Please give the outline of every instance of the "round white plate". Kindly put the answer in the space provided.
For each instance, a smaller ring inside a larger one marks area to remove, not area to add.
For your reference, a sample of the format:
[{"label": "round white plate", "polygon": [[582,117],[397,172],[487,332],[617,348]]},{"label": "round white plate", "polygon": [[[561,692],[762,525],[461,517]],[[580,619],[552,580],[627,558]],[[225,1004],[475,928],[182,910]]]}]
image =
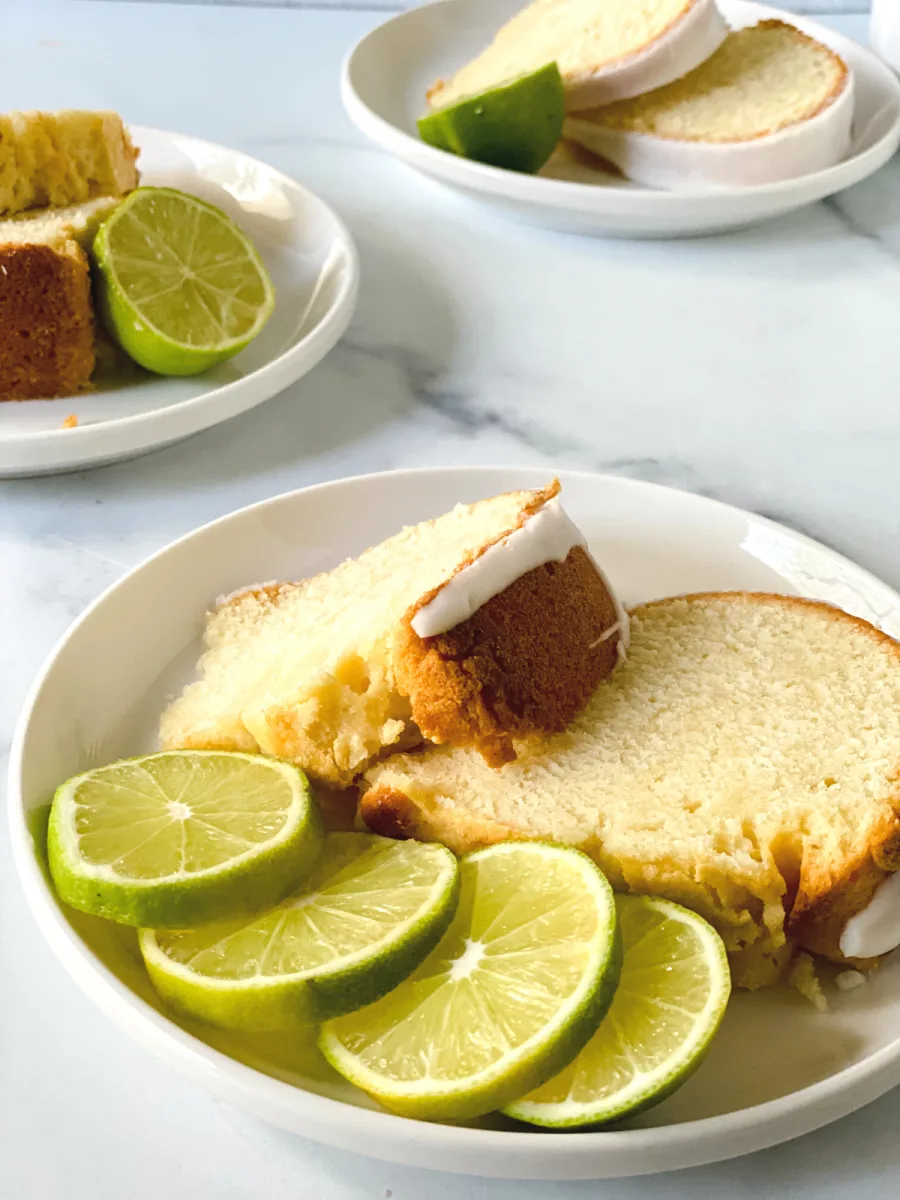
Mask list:
[{"label": "round white plate", "polygon": [[[190,535],[153,557],[100,597],[64,637],[32,690],[15,736],[10,769],[9,806],[14,856],[30,906],[48,943],[79,984],[116,1023],[170,1064],[229,1102],[285,1128],[339,1147],[401,1163],[508,1178],[596,1178],[667,1170],[734,1156],[797,1136],[855,1109],[900,1082],[900,955],[894,955],[863,989],[834,995],[832,1011],[822,1014],[793,992],[736,995],[708,1060],[686,1086],[660,1107],[612,1131],[576,1133],[528,1132],[496,1117],[467,1127],[421,1123],[387,1114],[331,1072],[323,1060],[296,1037],[245,1037],[215,1032],[164,1016],[143,972],[133,931],[60,908],[44,874],[42,828],[54,789],[62,780],[91,766],[152,748],[159,714],[167,698],[187,681],[196,662],[204,613],[215,597],[259,580],[303,577],[331,567],[409,523],[437,515],[454,504],[548,481],[538,470],[473,468],[400,472],[345,480],[295,492],[237,512]],[[900,636],[900,597],[870,575],[823,547],[766,520],[696,496],[625,479],[566,472],[562,477],[564,502],[627,603],[685,591],[738,588],[796,592],[836,603]]]},{"label": "round white plate", "polygon": [[[175,187],[203,198],[223,209],[254,239],[276,287],[276,309],[260,336],[235,359],[194,378],[162,378],[137,370],[115,378],[99,379],[94,391],[63,399],[0,403],[0,477],[33,475],[78,469],[127,458],[178,441],[247,410],[277,394],[312,369],[336,343],[348,326],[355,306],[359,273],[356,249],[343,223],[321,200],[279,171],[236,151],[193,138],[138,126],[130,130],[141,151],[139,165],[143,184]],[[71,430],[62,427],[69,414],[77,415],[79,425]]]},{"label": "round white plate", "polygon": [[426,88],[439,77],[447,78],[485,47],[499,27],[524,5],[525,0],[442,0],[393,17],[361,40],[345,59],[341,92],[349,116],[370,139],[426,174],[504,210],[515,218],[554,229],[618,236],[668,237],[707,233],[742,226],[792,211],[856,183],[878,169],[893,155],[900,141],[900,82],[882,62],[857,43],[814,21],[746,0],[718,0],[722,12],[732,26],[739,27],[776,16],[798,26],[838,52],[853,70],[857,94],[851,155],[837,166],[794,180],[739,189],[666,192],[631,183],[575,163],[563,150],[535,177],[483,165],[432,148],[419,139],[415,121],[424,113]]}]

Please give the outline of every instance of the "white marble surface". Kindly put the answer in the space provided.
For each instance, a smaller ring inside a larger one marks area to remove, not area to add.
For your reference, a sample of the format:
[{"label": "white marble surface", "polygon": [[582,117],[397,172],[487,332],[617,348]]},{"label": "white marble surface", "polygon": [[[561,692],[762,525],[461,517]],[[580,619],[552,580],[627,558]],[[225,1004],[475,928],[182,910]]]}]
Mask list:
[{"label": "white marble surface", "polygon": [[[196,133],[263,157],[319,192],[346,218],[362,252],[363,284],[359,312],[344,343],[307,379],[258,411],[187,443],[132,463],[78,475],[0,484],[0,750],[3,757],[28,683],[54,641],[84,606],[129,566],[188,529],[246,503],[317,480],[397,466],[481,462],[583,467],[643,477],[742,504],[810,533],[900,586],[900,167],[897,163],[844,196],[788,219],[738,235],[672,244],[609,243],[553,235],[506,223],[416,177],[360,140],[339,109],[336,71],[345,48],[381,18],[372,12],[62,2],[18,4],[5,0],[0,107],[115,107],[137,122]],[[900,1093],[823,1132],[750,1159],[661,1178],[605,1184],[505,1184],[402,1170],[322,1149],[256,1125],[172,1074],[114,1029],[72,985],[37,935],[14,880],[5,839],[0,836],[0,1194],[16,1200],[152,1200],[200,1195],[223,1200],[447,1200],[458,1195],[513,1200],[768,1198],[879,1200],[895,1193],[900,1163]],[[841,28],[863,37],[864,17],[841,17]]]}]

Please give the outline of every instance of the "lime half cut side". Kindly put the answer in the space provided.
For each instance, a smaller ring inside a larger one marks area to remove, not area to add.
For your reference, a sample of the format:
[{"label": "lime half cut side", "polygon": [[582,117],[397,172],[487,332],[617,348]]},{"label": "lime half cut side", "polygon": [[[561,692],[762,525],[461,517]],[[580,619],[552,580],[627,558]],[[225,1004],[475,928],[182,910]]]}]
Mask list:
[{"label": "lime half cut side", "polygon": [[621,980],[613,1004],[595,1036],[566,1070],[521,1100],[506,1107],[505,1114],[526,1122],[555,1129],[606,1124],[653,1106],[675,1091],[699,1067],[724,1016],[731,985],[725,948],[718,934],[704,919],[678,905],[659,898],[620,896],[616,897],[623,948]]},{"label": "lime half cut side", "polygon": [[578,851],[535,843],[507,843],[470,854],[461,860],[461,895],[455,918],[443,940],[413,975],[378,1003],[324,1025],[319,1046],[334,1068],[386,1107],[411,1117],[457,1120],[484,1114],[519,1096],[567,1065],[592,1036],[612,997],[620,965],[614,898],[608,883],[592,862]]},{"label": "lime half cut side", "polygon": [[114,763],[76,776],[60,786],[54,797],[48,831],[49,866],[59,896],[72,907],[125,924],[162,927],[186,927],[225,916],[256,911],[278,902],[311,871],[320,853],[324,837],[319,810],[303,771],[290,764],[249,754],[191,750],[160,753]]},{"label": "lime half cut side", "polygon": [[302,887],[265,914],[205,925],[192,930],[141,931],[140,943],[147,969],[159,993],[181,1011],[223,1027],[263,1032],[300,1027],[371,1004],[404,980],[439,942],[453,917],[459,893],[459,871],[455,857],[443,846],[393,840],[364,833],[327,833],[322,858]]},{"label": "lime half cut side", "polygon": [[234,356],[258,335],[274,309],[275,295],[271,280],[253,243],[223,211],[194,197],[170,188],[140,188],[133,192],[101,227],[93,243],[99,306],[106,326],[126,352],[144,368],[161,375],[194,375]]},{"label": "lime half cut side", "polygon": [[556,63],[550,63],[536,71],[505,84],[482,92],[430,113],[418,121],[418,128],[422,140],[436,148],[489,165],[527,173],[536,173],[551,156],[561,137],[565,115],[564,85]]}]

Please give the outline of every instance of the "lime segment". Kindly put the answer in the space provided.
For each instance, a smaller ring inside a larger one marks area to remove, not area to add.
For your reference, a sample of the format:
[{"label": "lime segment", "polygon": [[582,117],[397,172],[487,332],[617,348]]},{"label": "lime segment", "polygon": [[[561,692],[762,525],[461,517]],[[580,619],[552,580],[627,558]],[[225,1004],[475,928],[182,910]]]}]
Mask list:
[{"label": "lime segment", "polygon": [[565,113],[564,86],[557,64],[551,63],[536,71],[499,87],[490,89],[429,114],[418,121],[418,130],[423,141],[439,149],[486,164],[526,173],[536,173],[551,156],[561,137]]},{"label": "lime segment", "polygon": [[223,1027],[263,1032],[298,1027],[375,1002],[408,976],[437,944],[450,923],[458,900],[459,872],[455,857],[442,846],[398,841],[362,833],[333,833],[326,835],[323,857],[302,888],[264,915],[215,923],[184,931],[141,931],[140,942],[147,969],[159,993],[182,1011]]},{"label": "lime segment", "polygon": [[486,1113],[518,1096],[568,1063],[592,1036],[611,999],[618,973],[619,951],[614,901],[608,883],[589,859],[577,851],[538,844],[505,844],[474,853],[461,860],[461,894],[456,916],[442,942],[409,979],[377,1003],[324,1025],[319,1046],[336,1070],[391,1109],[408,1115],[435,1119],[461,1119]]},{"label": "lime segment", "polygon": [[105,324],[124,350],[144,368],[162,375],[193,375],[231,357],[248,345],[266,323],[274,307],[274,289],[254,244],[224,212],[192,196],[167,188],[139,188],[124,201],[98,231],[93,248],[98,274],[98,300]]},{"label": "lime segment", "polygon": [[723,1017],[730,992],[730,973],[722,939],[705,920],[677,905],[658,898],[619,896],[617,901],[624,956],[620,983],[613,1004],[595,1036],[565,1071],[505,1110],[506,1114],[536,1125],[560,1128],[604,1124],[653,1106],[679,1087],[700,1064]]},{"label": "lime segment", "polygon": [[257,911],[278,901],[312,869],[324,841],[320,814],[304,774],[297,767],[254,755],[206,751],[174,751],[123,761],[87,772],[62,784],[54,798],[48,832],[49,865],[59,896],[73,907],[126,924],[182,927],[232,914]]}]

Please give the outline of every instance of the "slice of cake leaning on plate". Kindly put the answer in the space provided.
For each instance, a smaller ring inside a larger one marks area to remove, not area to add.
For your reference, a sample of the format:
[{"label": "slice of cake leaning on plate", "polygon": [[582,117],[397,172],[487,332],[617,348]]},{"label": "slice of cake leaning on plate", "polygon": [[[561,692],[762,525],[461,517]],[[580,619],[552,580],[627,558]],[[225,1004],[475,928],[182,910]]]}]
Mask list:
[{"label": "slice of cake leaning on plate", "polygon": [[64,208],[26,211],[15,218],[0,222],[0,401],[74,395],[89,382],[95,363],[96,323],[92,306],[88,253],[95,230],[119,202],[119,197],[102,197]]},{"label": "slice of cake leaning on plate", "polygon": [[769,20],[731,33],[711,57],[682,78],[632,99],[569,115],[562,134],[635,181],[662,188],[760,185],[795,178],[836,165],[850,150],[854,84],[847,66],[833,51],[784,22]]},{"label": "slice of cake leaning on plate", "polygon": [[427,92],[432,108],[441,108],[534,71],[555,60],[562,76],[568,110],[578,110],[634,96],[659,87],[693,70],[716,50],[729,31],[713,0],[575,0],[534,0],[500,29],[490,46],[448,81],[438,80]]},{"label": "slice of cake leaning on plate", "polygon": [[208,618],[199,678],[163,713],[160,736],[163,746],[255,750],[297,762],[320,782],[344,788],[383,754],[428,740],[471,748],[488,771],[516,756],[516,747],[538,734],[563,730],[615,668],[628,637],[627,619],[579,532],[560,507],[556,482],[543,490],[515,492],[459,507],[436,519],[413,526],[329,572],[302,582],[256,587],[221,601]]},{"label": "slice of cake leaning on plate", "polygon": [[900,943],[900,789],[900,644],[871,626],[825,604],[778,596],[735,593],[662,600],[633,610],[628,657],[562,734],[516,746],[517,759],[492,772],[472,751],[442,745],[393,756],[368,771],[359,814],[374,832],[441,841],[458,853],[507,839],[551,840],[580,847],[598,863],[616,888],[667,897],[700,912],[718,928],[727,944],[736,981],[749,988],[775,983],[803,962],[801,950],[863,965]]},{"label": "slice of cake leaning on plate", "polygon": [[67,110],[56,113],[14,112],[0,116],[0,401],[50,398],[73,395],[88,386],[94,368],[97,328],[92,304],[88,254],[96,230],[125,194],[137,185],[136,152],[121,118],[116,113]]}]

